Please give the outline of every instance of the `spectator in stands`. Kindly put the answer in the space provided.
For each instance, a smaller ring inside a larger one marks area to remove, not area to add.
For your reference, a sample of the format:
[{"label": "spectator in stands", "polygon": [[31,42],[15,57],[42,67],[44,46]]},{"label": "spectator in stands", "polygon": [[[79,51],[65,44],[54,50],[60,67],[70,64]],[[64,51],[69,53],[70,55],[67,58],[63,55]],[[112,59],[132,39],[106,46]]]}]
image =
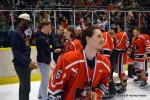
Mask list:
[{"label": "spectator in stands", "polygon": [[75,32],[76,36],[77,39],[81,40],[82,36],[82,30],[79,26],[75,28]]},{"label": "spectator in stands", "polygon": [[69,24],[68,21],[68,20],[65,16],[63,17],[62,18],[60,22],[60,26],[64,28],[67,28]]},{"label": "spectator in stands", "polygon": [[48,12],[44,12],[44,16],[43,20],[46,21],[47,21],[51,22],[50,18],[50,14],[49,16]]},{"label": "spectator in stands", "polygon": [[8,27],[8,24],[6,16],[3,14],[1,17],[0,25],[0,29],[2,32],[6,32]]}]

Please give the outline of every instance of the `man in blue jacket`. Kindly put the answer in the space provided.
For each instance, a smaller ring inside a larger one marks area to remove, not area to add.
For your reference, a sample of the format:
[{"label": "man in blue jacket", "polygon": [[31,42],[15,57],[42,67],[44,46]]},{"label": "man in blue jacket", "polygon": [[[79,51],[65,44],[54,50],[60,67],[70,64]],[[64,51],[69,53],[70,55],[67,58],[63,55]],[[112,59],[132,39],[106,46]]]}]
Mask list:
[{"label": "man in blue jacket", "polygon": [[31,50],[30,46],[30,42],[29,42],[31,31],[28,26],[29,26],[30,19],[30,15],[26,13],[19,15],[18,19],[19,21],[19,23],[16,30],[12,33],[11,38],[11,44],[13,56],[13,61],[14,67],[18,76],[20,82],[19,87],[19,100],[29,100],[30,86],[30,76],[32,67],[34,63],[32,61],[31,63],[30,54]]}]

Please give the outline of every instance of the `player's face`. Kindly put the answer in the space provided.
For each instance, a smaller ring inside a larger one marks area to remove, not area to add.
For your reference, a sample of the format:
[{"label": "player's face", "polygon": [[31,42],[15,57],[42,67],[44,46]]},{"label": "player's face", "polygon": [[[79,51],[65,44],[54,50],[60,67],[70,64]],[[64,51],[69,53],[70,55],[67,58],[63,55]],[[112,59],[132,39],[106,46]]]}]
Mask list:
[{"label": "player's face", "polygon": [[71,32],[66,29],[64,30],[64,34],[63,34],[65,38],[66,39],[70,39]]},{"label": "player's face", "polygon": [[139,32],[137,30],[133,30],[133,33],[134,37],[138,37]]},{"label": "player's face", "polygon": [[92,48],[97,50],[101,50],[103,45],[104,40],[102,34],[101,30],[99,29],[95,29],[94,32],[93,36],[91,37],[89,41]]}]

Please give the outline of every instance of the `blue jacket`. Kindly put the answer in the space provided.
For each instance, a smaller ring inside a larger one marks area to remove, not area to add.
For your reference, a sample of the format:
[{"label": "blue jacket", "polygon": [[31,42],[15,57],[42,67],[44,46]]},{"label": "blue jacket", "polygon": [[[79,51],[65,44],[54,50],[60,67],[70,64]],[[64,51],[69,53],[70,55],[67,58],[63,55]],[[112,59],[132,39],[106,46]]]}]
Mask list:
[{"label": "blue jacket", "polygon": [[24,66],[28,66],[31,61],[30,57],[31,49],[29,44],[27,43],[25,34],[24,33],[23,28],[22,30],[19,26],[18,29],[16,31],[12,32],[11,37],[11,45],[13,56],[13,63],[16,65]]}]

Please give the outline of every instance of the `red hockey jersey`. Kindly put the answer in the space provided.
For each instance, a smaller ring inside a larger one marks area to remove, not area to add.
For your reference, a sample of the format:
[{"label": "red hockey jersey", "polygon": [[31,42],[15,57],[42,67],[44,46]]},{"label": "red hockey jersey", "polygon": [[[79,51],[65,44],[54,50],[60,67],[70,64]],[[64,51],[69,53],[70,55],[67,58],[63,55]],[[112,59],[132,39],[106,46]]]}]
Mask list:
[{"label": "red hockey jersey", "polygon": [[109,78],[111,70],[110,65],[109,59],[106,57],[100,54],[97,54],[95,60],[95,68],[92,69],[88,66],[84,51],[74,51],[66,53],[62,56],[62,57],[58,62],[56,67],[51,75],[49,86],[48,95],[49,93],[49,99],[68,100],[75,100],[80,98],[82,100],[90,100],[87,95],[88,91],[92,91],[96,92],[98,100],[101,100],[101,97],[103,94],[108,92]]},{"label": "red hockey jersey", "polygon": [[104,41],[102,54],[105,56],[110,57],[110,54],[111,52],[114,48],[114,44],[112,39],[109,33],[108,32],[104,32],[102,33],[103,35]]},{"label": "red hockey jersey", "polygon": [[128,36],[126,32],[120,32],[116,34],[115,37],[115,49],[119,51],[125,51],[129,46],[129,41]]},{"label": "red hockey jersey", "polygon": [[73,41],[66,40],[64,44],[64,47],[63,52],[66,52],[78,50],[82,50],[83,49],[81,43],[78,39],[74,39]]},{"label": "red hockey jersey", "polygon": [[139,61],[143,60],[144,56],[145,53],[146,55],[146,50],[150,48],[150,41],[149,36],[145,34],[141,34],[140,36],[136,37],[134,37],[132,41],[131,48],[133,49],[134,53],[134,59],[137,60],[141,60]]}]

